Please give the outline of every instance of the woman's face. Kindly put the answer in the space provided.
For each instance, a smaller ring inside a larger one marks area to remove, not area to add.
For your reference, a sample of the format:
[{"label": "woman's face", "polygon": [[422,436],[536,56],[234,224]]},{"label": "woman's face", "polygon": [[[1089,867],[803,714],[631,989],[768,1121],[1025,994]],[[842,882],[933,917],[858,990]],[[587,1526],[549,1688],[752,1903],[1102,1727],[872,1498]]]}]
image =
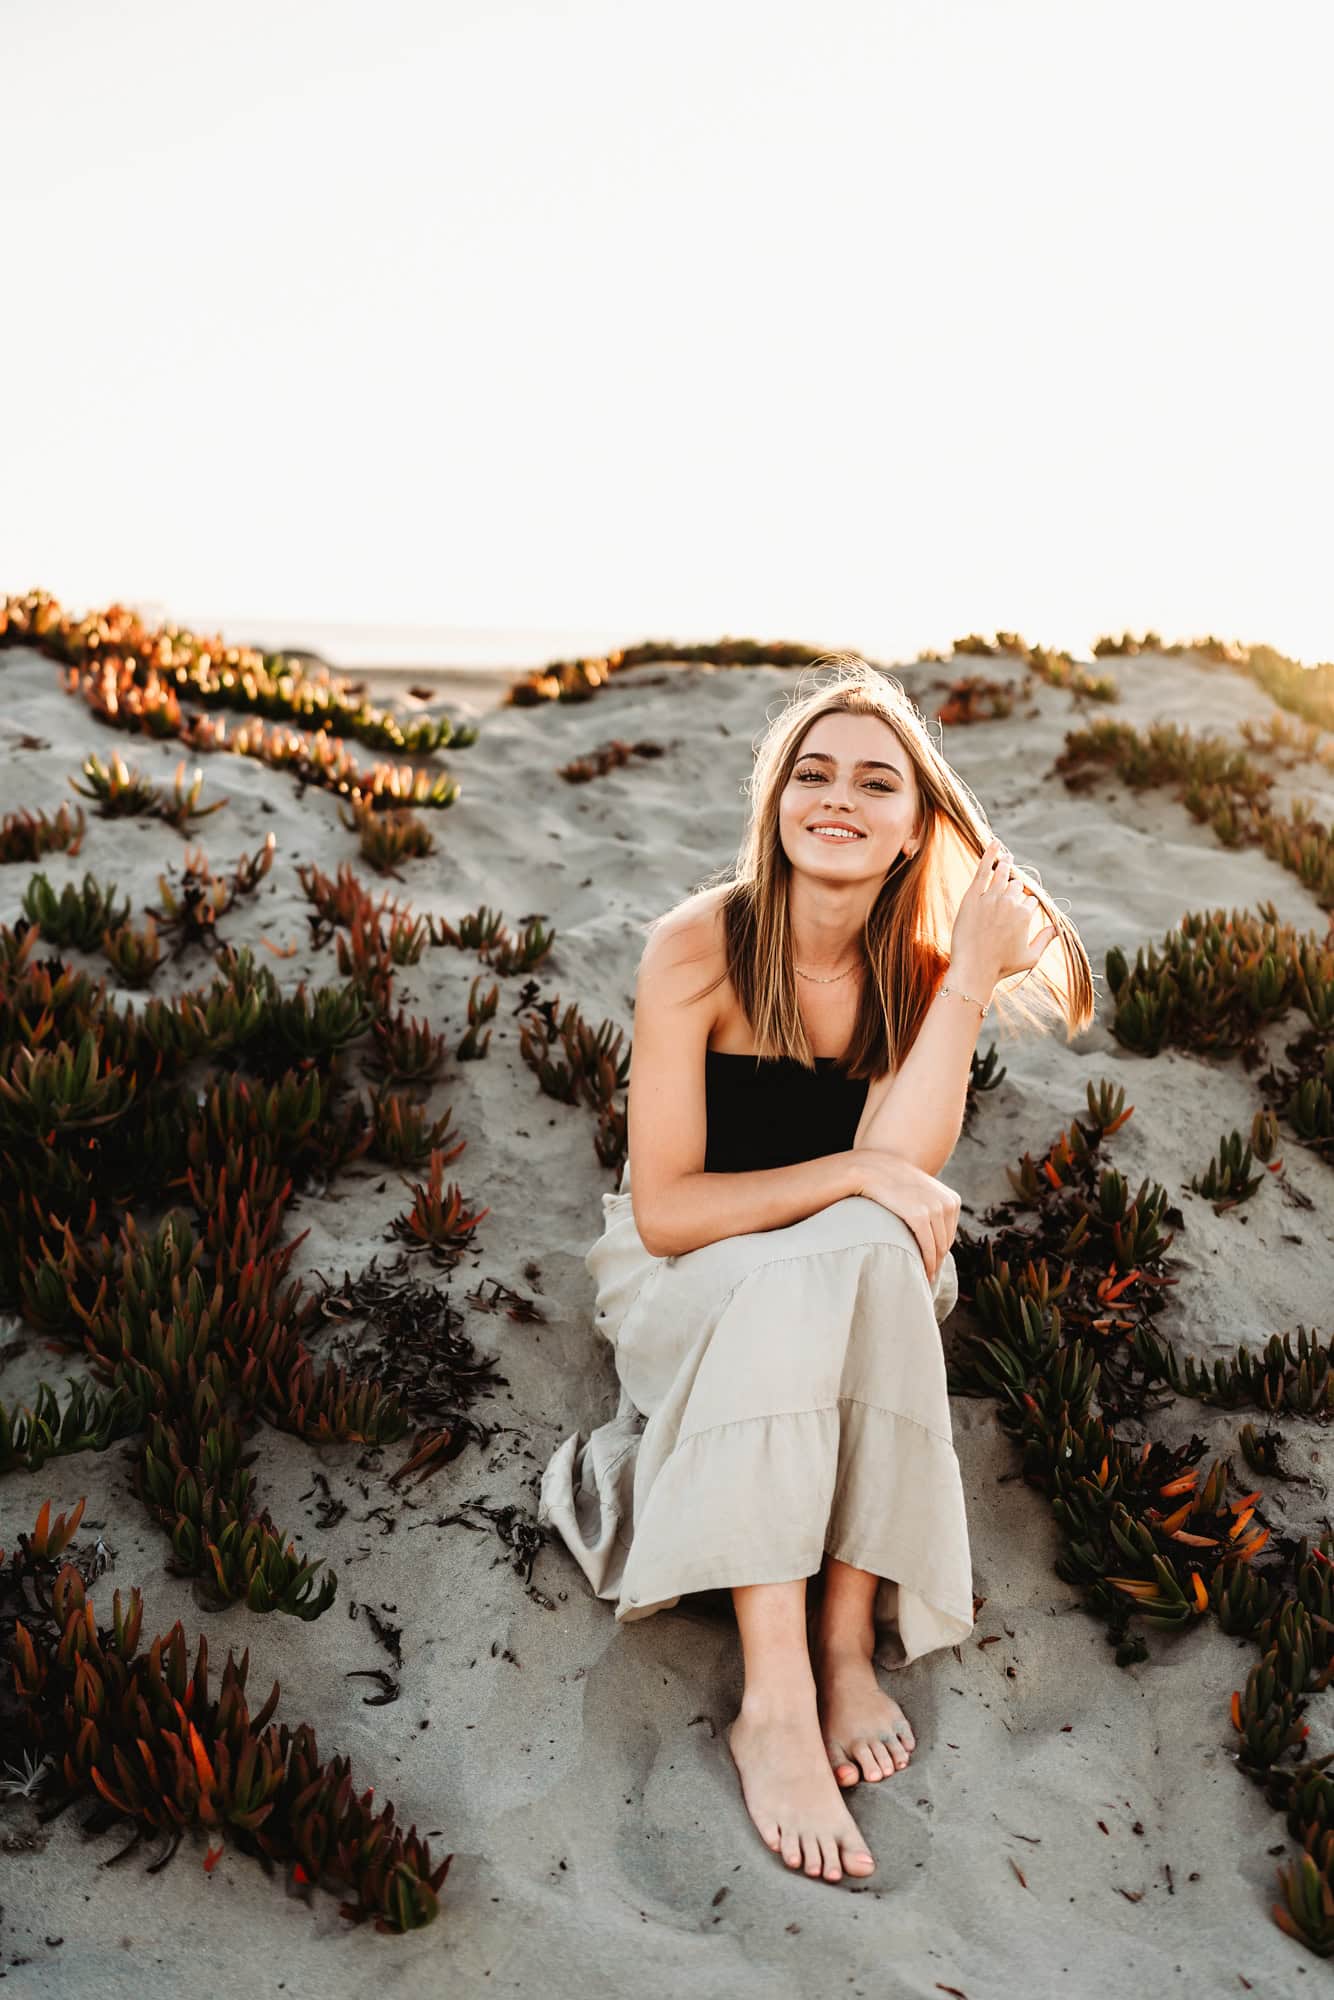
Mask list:
[{"label": "woman's face", "polygon": [[[918,793],[912,761],[892,728],[880,718],[838,711],[822,715],[809,727],[780,798],[779,829],[784,852],[795,869],[829,883],[880,881],[899,860],[904,843],[913,839],[918,815]],[[849,829],[856,837],[826,837],[813,830],[823,824]]]}]

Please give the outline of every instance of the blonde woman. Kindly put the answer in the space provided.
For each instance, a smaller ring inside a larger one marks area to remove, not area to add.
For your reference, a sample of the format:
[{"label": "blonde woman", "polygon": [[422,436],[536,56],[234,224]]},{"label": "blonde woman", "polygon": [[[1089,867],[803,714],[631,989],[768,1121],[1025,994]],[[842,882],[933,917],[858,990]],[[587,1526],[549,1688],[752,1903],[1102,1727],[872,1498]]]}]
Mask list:
[{"label": "blonde woman", "polygon": [[1077,932],[998,839],[898,682],[854,656],[838,656],[832,676],[808,669],[757,747],[746,832],[735,867],[652,923],[638,970],[628,1102],[628,1161],[619,1191],[603,1194],[604,1229],[585,1260],[597,1286],[596,1323],[615,1353],[621,1407],[587,1439],[567,1437],[543,1473],[540,1518],[554,1525],[619,1621],[646,1617],[699,1590],[729,1590],[740,1636],[745,1690],[726,1737],[748,1812],[765,1843],[790,1867],[833,1883],[876,1866],[842,1789],[903,1770],[915,1745],[909,1719],[876,1679],[876,1653],[891,1668],[966,1638],[974,1620],[968,1533],[938,1328],[959,1296],[952,1254],[960,1198],[938,1177],[958,1140],[977,1035],[989,1012],[1076,1033],[1094,1017],[1092,971]]}]

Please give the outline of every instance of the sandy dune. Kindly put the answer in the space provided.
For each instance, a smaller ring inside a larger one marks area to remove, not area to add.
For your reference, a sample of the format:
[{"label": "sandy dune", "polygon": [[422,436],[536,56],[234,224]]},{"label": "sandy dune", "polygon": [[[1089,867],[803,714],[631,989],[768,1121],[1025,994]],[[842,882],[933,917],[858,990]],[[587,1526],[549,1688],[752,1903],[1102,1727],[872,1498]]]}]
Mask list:
[{"label": "sandy dune", "polygon": [[[500,1361],[508,1385],[478,1413],[502,1428],[409,1493],[385,1485],[400,1451],[358,1474],[356,1448],[314,1449],[264,1429],[255,1470],[273,1514],[339,1573],[338,1600],[320,1621],[199,1611],[129,1489],[119,1452],[60,1461],[0,1483],[0,1547],[51,1497],[63,1508],[81,1495],[115,1556],[96,1599],[141,1584],[148,1632],[206,1624],[214,1660],[250,1646],[252,1691],[282,1681],[281,1717],[302,1719],[453,1859],[436,1925],[401,1940],[349,1928],[323,1893],[307,1909],[232,1849],[209,1877],[191,1840],[157,1878],[136,1857],[108,1872],[117,1834],[83,1845],[73,1811],[26,1849],[27,1808],[0,1802],[0,1964],[7,1992],[173,2000],[186,1990],[326,2000],[368,1993],[691,1995],[693,2000],[828,2000],[837,1995],[1208,1994],[1314,1992],[1324,1968],[1269,1920],[1283,1822],[1236,1770],[1226,1704],[1256,1655],[1203,1620],[1179,1639],[1151,1633],[1151,1661],[1125,1670],[1052,1564],[1057,1538],[1042,1497],[1024,1484],[990,1402],[953,1400],[981,1611],[970,1643],[918,1662],[894,1683],[919,1742],[908,1769],[850,1799],[880,1859],[874,1878],[834,1887],[791,1875],[753,1833],[721,1735],[741,1686],[731,1614],[710,1599],[619,1629],[558,1544],[542,1549],[527,1592],[495,1534],[435,1523],[471,1499],[534,1503],[537,1474],[557,1440],[615,1407],[615,1375],[593,1332],[584,1257],[610,1177],[594,1156],[591,1115],[543,1097],[518,1051],[517,978],[505,981],[489,1057],[452,1067],[431,1101],[469,1141],[450,1173],[489,1210],[473,1254],[447,1280],[456,1303],[484,1276],[538,1297],[545,1325],[473,1313],[468,1332]],[[1004,1167],[1046,1146],[1082,1107],[1089,1079],[1122,1082],[1136,1113],[1109,1151],[1133,1185],[1150,1175],[1182,1205],[1176,1296],[1158,1328],[1195,1354],[1222,1354],[1300,1322],[1327,1332],[1334,1276],[1327,1166],[1285,1134],[1286,1178],[1319,1206],[1289,1208],[1277,1183],[1221,1217],[1184,1185],[1258,1102],[1242,1068],[1170,1050],[1149,1063],[1120,1048],[1106,1028],[1105,951],[1158,940],[1187,910],[1275,903],[1282,919],[1324,933],[1327,919],[1301,884],[1258,851],[1227,852],[1167,794],[1133,795],[1113,779],[1078,798],[1048,771],[1087,709],[1004,660],[986,666],[1024,687],[1012,717],[946,731],[943,746],[1015,853],[1069,909],[1099,977],[1100,1020],[1077,1042],[1001,1043],[1006,1080],[985,1098],[943,1176],[964,1196],[963,1228],[1009,1192]],[[446,760],[463,786],[457,805],[431,817],[439,851],[407,865],[401,895],[452,920],[483,902],[513,918],[542,911],[559,936],[537,975],[542,992],[629,1027],[640,926],[733,854],[752,739],[792,678],[778,671],[639,668],[618,675],[593,703],[487,713],[478,744]],[[332,946],[312,953],[296,865],[335,866],[356,851],[331,799],[240,757],[204,758],[205,796],[232,800],[196,836],[217,865],[277,834],[278,860],[260,895],[223,920],[227,939],[300,945],[279,976],[336,983]],[[6,809],[59,805],[83,756],[113,750],[169,783],[177,747],[111,735],[62,692],[52,663],[16,650],[0,657],[0,792]],[[372,1167],[297,1205],[298,1271],[335,1276],[393,1254],[383,1230],[406,1199],[397,1174]],[[1150,655],[1108,664],[1123,688],[1115,713],[1141,725],[1160,717],[1227,731],[1274,708],[1243,675]],[[84,853],[39,863],[53,883],[112,876],[139,913],[185,842],[155,823],[90,815]],[[476,960],[444,949],[399,974],[398,999],[459,1039]],[[384,1660],[355,1604],[393,1605],[404,1635],[400,1699],[370,1708],[347,1673]],[[555,767],[612,736],[659,741],[667,753],[572,787]],[[1284,1418],[1292,1456],[1311,1476],[1302,1528],[1324,1520],[1331,1445],[1317,1422]],[[1160,1434],[1229,1450],[1245,1417],[1182,1402],[1156,1420]],[[35,1342],[0,1370],[7,1403],[70,1366]],[[1332,811],[1330,774],[1310,765],[1279,785]],[[903,668],[907,689],[933,714],[948,668]],[[350,1509],[327,1533],[315,1527],[317,1469]],[[1311,1752],[1334,1746],[1329,1692],[1313,1701]],[[4,920],[14,922],[29,868],[0,869]],[[153,989],[207,982],[209,962],[189,956]]]}]

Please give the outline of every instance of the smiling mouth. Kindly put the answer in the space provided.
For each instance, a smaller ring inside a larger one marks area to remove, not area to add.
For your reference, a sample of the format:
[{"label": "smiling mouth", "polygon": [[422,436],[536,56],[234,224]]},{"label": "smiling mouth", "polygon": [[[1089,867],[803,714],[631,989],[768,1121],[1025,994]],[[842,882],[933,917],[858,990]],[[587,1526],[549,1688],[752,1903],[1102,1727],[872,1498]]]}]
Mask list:
[{"label": "smiling mouth", "polygon": [[805,829],[814,836],[833,842],[841,841],[845,843],[866,838],[859,830],[851,829],[840,830],[819,827]]}]

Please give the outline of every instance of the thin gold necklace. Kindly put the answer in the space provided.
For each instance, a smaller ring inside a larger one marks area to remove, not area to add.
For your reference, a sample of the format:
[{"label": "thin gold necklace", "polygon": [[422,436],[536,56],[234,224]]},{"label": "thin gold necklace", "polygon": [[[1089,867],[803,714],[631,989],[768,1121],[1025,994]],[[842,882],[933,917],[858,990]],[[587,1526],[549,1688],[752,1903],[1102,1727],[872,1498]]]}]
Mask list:
[{"label": "thin gold necklace", "polygon": [[836,983],[850,975],[857,967],[856,962],[845,969],[844,973],[837,975],[822,977],[805,971],[794,963],[794,970],[801,976],[814,983]]}]

